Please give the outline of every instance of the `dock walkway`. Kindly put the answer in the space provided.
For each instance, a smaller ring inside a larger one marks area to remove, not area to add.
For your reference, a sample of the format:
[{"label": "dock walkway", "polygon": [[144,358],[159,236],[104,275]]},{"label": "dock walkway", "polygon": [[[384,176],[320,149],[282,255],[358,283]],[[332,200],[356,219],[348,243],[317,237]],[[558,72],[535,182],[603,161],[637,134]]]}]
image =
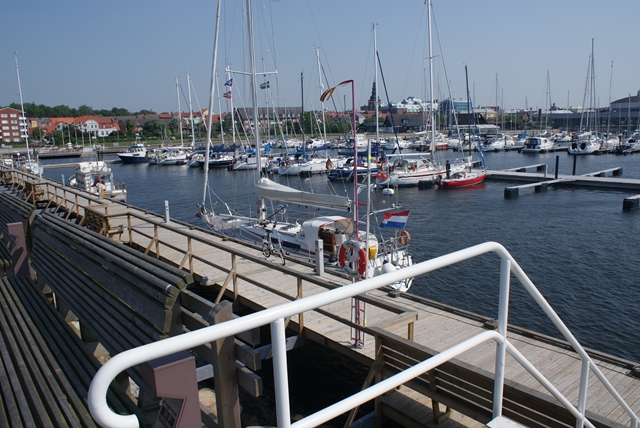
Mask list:
[{"label": "dock walkway", "polygon": [[[54,204],[64,211],[93,219],[89,227],[116,240],[187,271],[219,293],[217,301],[224,297],[253,311],[258,311],[349,284],[351,279],[327,269],[322,277],[316,275],[312,264],[298,263],[289,258],[285,267],[272,259],[265,259],[258,248],[218,236],[191,225],[173,221],[166,223],[163,217],[131,206],[97,199],[47,180],[40,180],[35,184],[41,191],[22,195],[28,197],[37,194],[41,204]],[[288,320],[288,328],[304,339],[312,340],[369,366],[373,366],[377,356],[374,330],[383,330],[422,349],[440,352],[487,329],[496,328],[491,319],[442,305],[408,293],[390,298],[388,290],[380,289],[361,296],[360,303],[366,305],[366,326],[356,326],[350,319],[355,304],[351,301],[341,301],[318,310],[305,313]],[[577,403],[582,363],[577,354],[564,342],[511,326],[508,334],[518,350],[573,403]],[[640,413],[640,378],[634,376],[634,363],[594,352],[592,357],[611,383],[636,413]],[[413,420],[417,424],[430,425],[441,410],[431,411],[432,398],[404,386],[381,400],[392,409],[385,414]],[[629,418],[606,390],[600,381],[592,374],[586,399],[587,414],[600,426],[629,426]],[[540,397],[544,400],[557,403],[543,387],[514,359],[507,356],[505,376],[515,395]],[[480,373],[494,374],[496,346],[488,343],[462,355],[456,363]],[[488,421],[481,408],[473,412],[464,406],[452,414],[445,426],[481,427]],[[365,334],[362,347],[353,346],[356,327]],[[472,414],[480,420],[472,419],[461,413]]]}]

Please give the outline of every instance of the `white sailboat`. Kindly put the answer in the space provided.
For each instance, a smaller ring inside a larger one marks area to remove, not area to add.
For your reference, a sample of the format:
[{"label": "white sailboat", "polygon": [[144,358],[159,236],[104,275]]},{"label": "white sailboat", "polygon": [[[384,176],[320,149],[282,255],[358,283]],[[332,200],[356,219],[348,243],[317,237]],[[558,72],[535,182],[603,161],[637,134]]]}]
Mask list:
[{"label": "white sailboat", "polygon": [[[211,230],[230,237],[258,244],[267,238],[281,246],[288,255],[314,261],[318,250],[322,252],[326,266],[342,269],[355,278],[370,277],[411,265],[413,259],[408,251],[409,235],[404,230],[389,240],[379,241],[375,234],[369,232],[369,215],[367,215],[367,230],[360,230],[358,216],[358,182],[354,183],[354,203],[346,196],[312,193],[291,188],[262,177],[253,188],[259,200],[257,218],[232,214],[225,203],[228,213],[218,213],[205,207],[206,191],[198,214]],[[293,223],[277,221],[275,216],[285,212],[289,204],[304,207],[321,208],[325,210],[339,210],[347,214],[351,212],[354,216],[334,215],[314,217],[302,222],[297,221]],[[251,1],[247,0],[247,6],[252,87],[254,92],[254,113],[257,88],[253,46],[253,38],[251,20]],[[384,226],[402,229],[408,217],[408,211],[400,213],[385,213]],[[411,279],[392,285],[397,292],[407,291],[411,285]],[[271,214],[267,215],[267,201],[278,201],[281,205]],[[259,140],[258,114],[254,114],[256,144]],[[256,165],[262,164],[259,149],[256,153]],[[354,105],[353,129],[355,135],[355,109]],[[388,221],[401,217],[401,222]],[[316,248],[319,240],[323,248]],[[355,95],[351,100],[355,105]]]},{"label": "white sailboat", "polygon": [[[385,187],[396,186],[401,187],[418,186],[421,181],[436,181],[439,175],[446,174],[446,170],[444,165],[440,165],[434,161],[433,157],[436,150],[436,137],[433,105],[433,101],[431,104],[429,117],[430,123],[430,136],[429,140],[431,157],[430,159],[424,158],[406,157],[402,156],[397,160],[383,162],[379,167],[378,173],[376,175],[376,185]],[[428,1],[428,18],[429,22],[428,33],[429,63],[430,82],[429,91],[430,100],[434,100],[433,89],[433,68],[432,63],[433,59],[432,50],[431,30],[432,26],[431,9],[431,5]],[[449,166],[451,172],[465,171],[466,165],[461,162],[455,162]]]},{"label": "white sailboat", "polygon": [[587,75],[587,84],[585,92],[585,98],[589,93],[589,106],[586,112],[586,116],[582,115],[585,120],[584,127],[581,118],[581,124],[580,128],[582,132],[578,136],[576,141],[572,142],[568,148],[568,153],[574,155],[580,155],[593,154],[601,148],[602,139],[598,137],[597,132],[591,130],[591,126],[597,126],[596,118],[591,116],[595,114],[596,106],[594,52],[594,39],[592,39],[592,47]]},{"label": "white sailboat", "polygon": [[18,84],[22,116],[20,119],[20,130],[22,131],[24,125],[25,134],[24,135],[27,155],[25,160],[19,162],[15,165],[18,169],[22,169],[28,173],[39,176],[42,174],[43,168],[37,159],[33,159],[31,156],[31,152],[29,146],[29,141],[28,122],[24,110],[18,64],[17,55],[14,51],[14,57],[16,68],[16,72]]}]

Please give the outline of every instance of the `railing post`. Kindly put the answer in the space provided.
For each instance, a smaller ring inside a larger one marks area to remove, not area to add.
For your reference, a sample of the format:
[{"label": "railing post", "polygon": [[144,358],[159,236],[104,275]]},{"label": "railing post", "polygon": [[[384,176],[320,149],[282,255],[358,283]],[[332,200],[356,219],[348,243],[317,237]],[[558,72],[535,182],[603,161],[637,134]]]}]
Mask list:
[{"label": "railing post", "polygon": [[129,237],[129,245],[132,245],[133,241],[133,233],[131,215],[130,211],[127,211],[127,221]]},{"label": "railing post", "polygon": [[586,409],[586,403],[588,383],[589,369],[589,362],[587,359],[583,359],[582,362],[579,394],[578,403],[578,410],[582,416],[576,420],[576,428],[582,428],[584,424]]},{"label": "railing post", "polygon": [[[299,335],[302,345],[304,342],[304,313],[302,312],[298,314],[299,320]],[[297,295],[296,300],[302,299],[303,297],[303,283],[302,279],[299,275],[297,278]]]},{"label": "railing post", "polygon": [[496,356],[494,384],[493,405],[493,417],[494,419],[502,415],[502,406],[504,387],[505,367],[508,314],[509,293],[510,285],[510,268],[511,262],[507,259],[501,259],[499,307],[497,332],[505,339],[496,346]]},{"label": "railing post", "polygon": [[290,417],[289,395],[287,365],[286,344],[285,323],[284,318],[280,318],[271,323],[271,332],[273,355],[273,362],[275,389],[277,418],[277,426],[280,428],[289,428],[291,423]]}]

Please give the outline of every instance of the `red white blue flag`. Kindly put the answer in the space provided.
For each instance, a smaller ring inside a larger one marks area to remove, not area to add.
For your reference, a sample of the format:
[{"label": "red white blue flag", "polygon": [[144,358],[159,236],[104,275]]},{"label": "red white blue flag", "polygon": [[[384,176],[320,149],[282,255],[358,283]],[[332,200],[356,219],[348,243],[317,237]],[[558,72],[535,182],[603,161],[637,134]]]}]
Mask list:
[{"label": "red white blue flag", "polygon": [[228,92],[223,93],[223,97],[226,98],[231,99],[232,97],[232,91],[228,91]]},{"label": "red white blue flag", "polygon": [[389,212],[383,213],[383,220],[379,227],[383,228],[390,228],[403,229],[406,225],[410,211],[409,209],[405,211],[397,212]]}]

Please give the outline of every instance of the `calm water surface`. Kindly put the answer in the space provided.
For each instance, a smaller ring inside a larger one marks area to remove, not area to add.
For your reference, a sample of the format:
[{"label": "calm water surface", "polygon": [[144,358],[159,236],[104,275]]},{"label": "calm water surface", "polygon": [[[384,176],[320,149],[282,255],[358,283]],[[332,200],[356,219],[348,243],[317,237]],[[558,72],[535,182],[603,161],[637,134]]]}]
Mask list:
[{"label": "calm water surface", "polygon": [[[379,190],[373,193],[376,208],[398,203],[411,210],[407,231],[411,232],[414,261],[418,262],[487,241],[495,241],[505,246],[583,345],[635,361],[640,361],[640,343],[637,339],[640,323],[638,304],[640,300],[640,266],[638,262],[638,238],[640,234],[640,211],[622,212],[622,201],[629,193],[578,189],[563,189],[534,194],[532,190],[523,190],[518,199],[504,200],[503,192],[508,183],[489,182],[477,187],[447,191],[410,188],[401,189],[392,197],[383,196]],[[169,200],[171,217],[203,227],[195,213],[203,193],[203,171],[182,166],[158,166],[113,164],[115,179],[124,181],[128,190],[128,203],[159,213],[163,213],[165,200]],[[418,278],[410,292],[487,316],[497,317],[500,258],[494,255],[485,256]],[[247,214],[255,209],[256,203],[252,188],[255,178],[254,172],[242,171],[210,170],[209,181],[212,191],[232,208]],[[509,322],[557,337],[558,333],[517,281],[513,279]],[[545,163],[552,176],[558,156],[560,174],[571,174],[573,160],[563,152],[532,156],[509,152],[484,154],[489,169],[500,169]],[[640,155],[624,156],[603,155],[577,158],[576,173],[580,174],[620,166],[625,178],[640,178]],[[275,180],[299,188],[321,192],[352,193],[353,184],[330,184],[323,175],[307,179],[275,176]],[[67,179],[73,175],[73,169],[46,169],[45,176],[59,181],[63,173]],[[290,208],[289,219],[310,217],[314,213],[296,212]]]}]

